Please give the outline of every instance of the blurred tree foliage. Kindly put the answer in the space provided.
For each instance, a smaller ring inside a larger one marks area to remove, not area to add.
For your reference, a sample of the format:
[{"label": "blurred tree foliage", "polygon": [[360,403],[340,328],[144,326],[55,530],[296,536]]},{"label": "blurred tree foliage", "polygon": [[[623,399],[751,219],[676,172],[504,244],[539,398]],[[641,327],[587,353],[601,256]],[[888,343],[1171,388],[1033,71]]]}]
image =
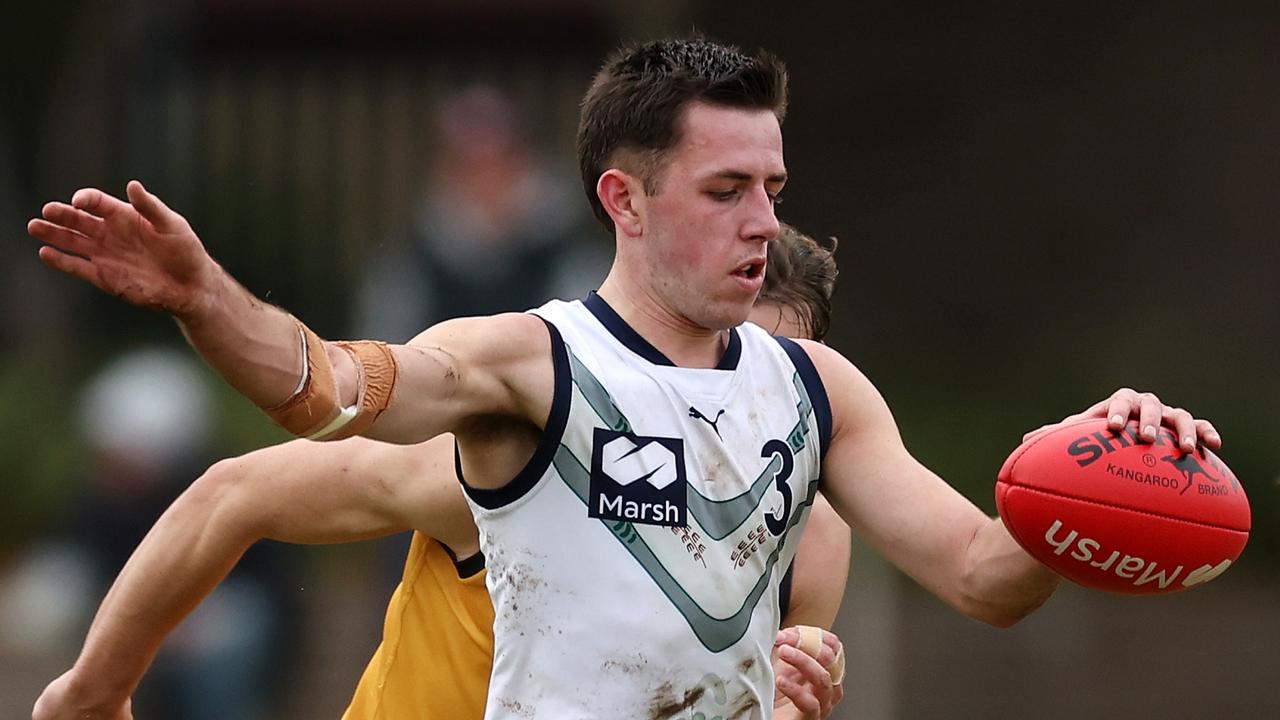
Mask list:
[{"label": "blurred tree foliage", "polygon": [[13,547],[47,527],[75,486],[75,471],[81,458],[81,447],[73,430],[67,410],[73,397],[73,390],[59,366],[66,365],[51,358],[16,354],[0,355],[0,421],[0,463],[5,481],[5,502],[0,503],[0,548]]}]

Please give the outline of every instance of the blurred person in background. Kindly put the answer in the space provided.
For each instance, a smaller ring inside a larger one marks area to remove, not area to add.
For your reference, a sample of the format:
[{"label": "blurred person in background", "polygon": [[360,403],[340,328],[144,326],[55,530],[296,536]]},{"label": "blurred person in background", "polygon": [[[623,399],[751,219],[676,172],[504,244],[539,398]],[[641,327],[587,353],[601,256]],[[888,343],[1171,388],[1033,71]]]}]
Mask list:
[{"label": "blurred person in background", "polygon": [[[154,522],[179,493],[193,473],[209,462],[214,415],[203,369],[187,355],[170,349],[146,348],[126,352],[87,384],[78,407],[79,422],[89,454],[84,486],[68,508],[61,535],[32,545],[8,582],[0,603],[1,623],[10,628],[18,645],[34,656],[65,653],[68,639],[82,632],[93,612],[93,599],[102,595]],[[175,631],[160,651],[161,661],[135,695],[138,716],[190,720],[266,718],[276,679],[271,670],[290,627],[285,606],[284,579],[271,545],[263,545],[246,555],[237,570]]]},{"label": "blurred person in background", "polygon": [[589,236],[589,221],[581,209],[573,176],[559,170],[542,155],[517,101],[492,84],[474,84],[445,96],[439,104],[437,142],[427,180],[408,227],[373,255],[363,276],[357,311],[357,335],[403,342],[430,325],[449,318],[522,310],[542,303],[549,297],[578,298],[595,287],[608,269],[607,248]]}]

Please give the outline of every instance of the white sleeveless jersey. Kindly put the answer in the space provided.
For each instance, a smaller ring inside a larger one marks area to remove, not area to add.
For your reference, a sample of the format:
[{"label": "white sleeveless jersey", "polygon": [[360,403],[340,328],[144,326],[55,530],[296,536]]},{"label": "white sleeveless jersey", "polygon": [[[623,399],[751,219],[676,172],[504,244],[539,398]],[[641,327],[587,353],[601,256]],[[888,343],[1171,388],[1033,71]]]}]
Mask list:
[{"label": "white sleeveless jersey", "polygon": [[495,612],[495,657],[485,718],[584,720],[766,718],[772,714],[774,691],[771,654],[779,620],[778,584],[791,561],[817,488],[821,456],[830,435],[830,408],[816,371],[801,348],[748,323],[736,329],[718,369],[676,368],[594,294],[582,302],[552,302],[534,311],[549,323],[555,369],[554,406],[533,459],[509,485],[495,491],[465,487],[479,530]]}]

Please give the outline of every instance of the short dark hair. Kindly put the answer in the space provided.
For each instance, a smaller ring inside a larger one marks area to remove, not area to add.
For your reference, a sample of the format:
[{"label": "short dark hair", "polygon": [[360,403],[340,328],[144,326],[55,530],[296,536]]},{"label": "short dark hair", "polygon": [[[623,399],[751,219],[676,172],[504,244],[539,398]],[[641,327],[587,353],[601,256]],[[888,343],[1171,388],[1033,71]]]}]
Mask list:
[{"label": "short dark hair", "polygon": [[768,259],[764,283],[756,302],[767,302],[787,308],[795,312],[810,339],[823,340],[830,328],[831,316],[831,298],[838,272],[834,254],[839,240],[831,236],[826,245],[783,223],[777,237],[768,244]]},{"label": "short dark hair", "polygon": [[636,154],[632,167],[624,168],[643,180],[645,192],[652,195],[657,189],[657,177],[666,151],[678,143],[678,122],[684,108],[693,100],[732,107],[769,109],[781,123],[785,116],[787,100],[787,77],[784,65],[766,52],[747,55],[738,49],[700,37],[656,41],[624,47],[611,56],[597,74],[583,99],[577,137],[577,150],[584,189],[596,218],[611,232],[614,225],[597,195],[596,188],[600,176],[612,165],[620,162],[619,151]]}]

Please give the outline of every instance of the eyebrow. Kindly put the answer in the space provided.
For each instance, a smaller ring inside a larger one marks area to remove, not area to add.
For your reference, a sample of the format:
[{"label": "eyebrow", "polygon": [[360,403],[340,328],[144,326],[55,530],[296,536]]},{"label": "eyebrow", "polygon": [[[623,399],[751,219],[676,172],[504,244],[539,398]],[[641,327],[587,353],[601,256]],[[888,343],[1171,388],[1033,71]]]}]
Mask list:
[{"label": "eyebrow", "polygon": [[[713,174],[712,178],[728,179],[738,181],[748,181],[753,179],[752,175],[745,172],[734,170],[724,170]],[[769,183],[785,183],[789,177],[786,173],[780,173],[768,177],[764,180]]]}]

